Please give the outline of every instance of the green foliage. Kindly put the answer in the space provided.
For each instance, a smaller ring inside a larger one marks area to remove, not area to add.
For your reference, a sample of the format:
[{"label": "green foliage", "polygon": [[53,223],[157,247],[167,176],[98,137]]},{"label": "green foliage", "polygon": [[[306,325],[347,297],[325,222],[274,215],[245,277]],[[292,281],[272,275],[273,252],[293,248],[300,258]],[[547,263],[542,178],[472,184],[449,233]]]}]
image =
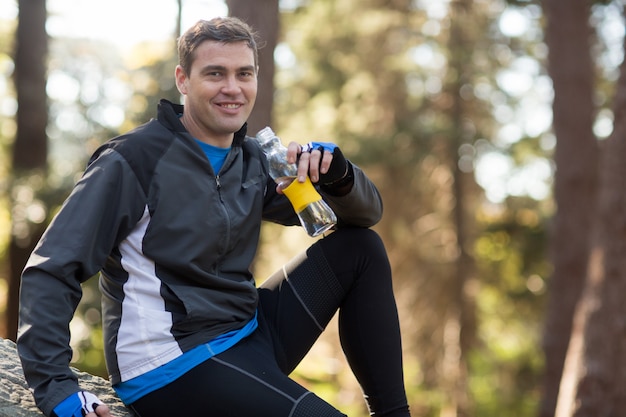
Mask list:
[{"label": "green foliage", "polygon": [[100,305],[100,293],[98,287],[98,277],[93,277],[83,285],[83,295],[75,316],[70,325],[72,336],[71,344],[73,349],[72,365],[86,372],[106,378],[108,377],[103,355],[103,338]]},{"label": "green foliage", "polygon": [[[506,4],[495,2],[475,2],[463,9],[464,2],[456,2],[454,11],[426,2],[341,1],[317,0],[283,16],[283,45],[294,56],[277,71],[276,112],[281,136],[293,141],[321,137],[333,139],[379,184],[387,211],[377,229],[385,239],[394,271],[403,327],[408,390],[412,407],[418,415],[435,416],[455,402],[444,370],[445,332],[460,307],[468,375],[466,413],[484,416],[531,416],[538,402],[537,382],[542,369],[540,343],[544,282],[550,272],[545,259],[546,219],[551,213],[539,201],[521,196],[493,204],[487,202],[471,175],[487,149],[499,150],[509,156],[515,169],[521,170],[529,163],[548,157],[543,134],[531,136],[523,132],[516,141],[506,136],[499,115],[515,115],[520,109],[520,96],[501,88],[498,77],[521,64],[518,58],[541,55],[540,38],[535,30],[517,38],[506,37],[498,30],[498,19]],[[473,265],[467,272],[461,264],[458,238],[462,234],[467,240],[462,243]],[[458,304],[458,275],[467,274],[463,290],[465,307]],[[467,218],[461,231],[456,214],[459,206]],[[528,13],[528,19],[537,19],[536,8]],[[461,196],[454,183],[465,183]]]},{"label": "green foliage", "polygon": [[[81,39],[51,39],[48,66],[49,125],[47,130],[49,143],[49,168],[45,173],[37,172],[13,180],[10,161],[11,149],[15,134],[15,95],[12,84],[13,61],[11,57],[16,20],[0,24],[0,79],[0,212],[0,318],[4,312],[8,263],[7,251],[11,229],[19,236],[27,237],[29,228],[50,221],[83,171],[88,157],[104,141],[146,120],[155,113],[157,97],[164,96],[176,99],[172,92],[173,67],[170,58],[164,59],[163,51],[167,50],[168,58],[175,54],[171,46],[143,45],[131,54],[128,60],[115,48],[105,42]],[[93,320],[100,309],[96,278],[85,285],[86,296],[81,303],[73,326],[76,330],[72,344],[75,349],[74,365],[91,373],[106,376],[102,353],[101,320]],[[155,99],[149,106],[131,106],[141,100],[142,93]],[[160,82],[154,74],[158,74],[164,79]]]},{"label": "green foliage", "polygon": [[146,43],[136,46],[129,56],[133,58],[127,62],[129,69],[127,82],[132,86],[132,94],[129,103],[126,123],[121,128],[126,129],[141,124],[154,117],[159,99],[164,98],[176,103],[180,102],[181,96],[176,87],[174,76],[174,69],[178,62],[175,42],[164,42],[156,44]]},{"label": "green foliage", "polygon": [[[539,397],[538,386],[543,364],[540,341],[546,283],[551,271],[546,255],[548,221],[554,210],[547,195],[545,201],[509,193],[500,201],[488,201],[474,176],[484,156],[495,151],[507,157],[515,171],[539,159],[547,161],[552,150],[547,132],[522,129],[511,134],[511,127],[525,126],[530,91],[519,92],[502,75],[532,61],[531,81],[546,81],[539,62],[546,57],[539,28],[541,16],[536,1],[508,0],[530,23],[530,29],[520,36],[506,37],[497,25],[506,1],[474,1],[468,9],[452,15],[447,2],[365,0],[312,0],[282,14],[282,40],[277,57],[275,112],[279,134],[286,140],[326,139],[337,142],[352,161],[361,166],[380,187],[386,209],[385,218],[376,228],[385,240],[393,268],[404,338],[407,389],[414,415],[439,417],[454,401],[443,366],[446,335],[455,312],[462,309],[463,351],[468,376],[466,390],[469,414],[483,417],[535,415]],[[60,90],[51,89],[51,116],[52,168],[43,197],[49,220],[75,180],[89,154],[104,140],[153,117],[158,97],[179,100],[173,81],[174,49],[171,43],[142,45],[125,57],[109,45],[76,40],[54,39],[51,51],[50,82],[59,82]],[[325,342],[294,377],[353,416],[366,415],[357,385],[350,376],[336,341]],[[73,324],[74,366],[106,377],[103,361],[97,278],[84,285],[84,296]],[[282,232],[286,243],[276,249],[278,231],[271,230],[272,242],[263,242],[257,267],[265,272],[269,260],[288,256],[289,249],[307,243],[294,231]],[[14,127],[10,116],[0,113],[0,189],[7,175],[7,151]],[[0,36],[0,74],[8,79],[7,61],[10,37]],[[0,231],[8,231],[8,207],[0,202]],[[460,206],[465,222],[460,230],[456,215]],[[465,184],[461,202],[455,186]],[[0,235],[0,259],[3,259],[4,237]],[[610,91],[600,98],[608,104]],[[466,274],[461,287],[457,276]],[[463,306],[455,297],[461,291]],[[462,264],[465,254],[472,262]]]},{"label": "green foliage", "polygon": [[[6,296],[8,288],[8,248],[11,228],[10,211],[10,203],[8,197],[8,180],[11,166],[10,157],[10,148],[15,132],[15,122],[13,118],[16,108],[11,79],[14,66],[11,56],[14,36],[15,22],[0,19],[0,322],[4,324],[4,314],[6,307]],[[0,335],[4,333],[4,326],[0,324]]]},{"label": "green foliage", "polygon": [[[96,47],[95,41],[65,39],[55,41],[50,71],[57,76],[60,84],[70,85],[74,94],[70,96],[59,95],[51,105],[52,119],[58,121],[50,126],[50,138],[54,145],[51,163],[63,170],[58,175],[55,200],[48,200],[48,207],[58,207],[82,172],[87,158],[103,142],[148,120],[154,116],[159,98],[164,97],[176,102],[178,97],[173,79],[174,58],[175,52],[169,42],[139,45],[125,58],[118,50],[104,43]],[[83,284],[83,296],[72,324],[72,347],[74,351],[72,365],[84,371],[107,378],[107,372],[103,356],[102,327],[100,313],[100,296],[97,276]],[[64,119],[72,124],[63,124]]]},{"label": "green foliage", "polygon": [[506,210],[495,213],[481,213],[479,220],[485,226],[481,235],[475,242],[475,253],[482,279],[477,298],[478,314],[480,324],[479,336],[482,343],[471,352],[469,360],[472,371],[470,379],[470,391],[476,403],[476,415],[487,416],[509,415],[514,416],[535,416],[540,394],[539,389],[543,363],[540,339],[542,328],[543,306],[545,302],[546,281],[552,271],[546,257],[546,212],[542,215],[535,202],[529,199],[511,199]]}]

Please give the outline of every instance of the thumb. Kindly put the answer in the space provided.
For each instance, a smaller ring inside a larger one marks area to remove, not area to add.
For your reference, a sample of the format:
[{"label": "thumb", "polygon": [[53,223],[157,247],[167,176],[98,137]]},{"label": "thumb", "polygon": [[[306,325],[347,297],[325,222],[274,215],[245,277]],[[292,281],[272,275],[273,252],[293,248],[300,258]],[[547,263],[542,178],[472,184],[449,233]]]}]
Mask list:
[{"label": "thumb", "polygon": [[95,417],[113,417],[108,406],[104,404],[99,404],[95,409],[95,414],[92,413],[88,414],[89,417],[91,414]]},{"label": "thumb", "polygon": [[85,417],[115,417],[111,414],[111,410],[104,404],[99,404],[95,409],[95,411],[90,412],[92,413],[85,414]]}]

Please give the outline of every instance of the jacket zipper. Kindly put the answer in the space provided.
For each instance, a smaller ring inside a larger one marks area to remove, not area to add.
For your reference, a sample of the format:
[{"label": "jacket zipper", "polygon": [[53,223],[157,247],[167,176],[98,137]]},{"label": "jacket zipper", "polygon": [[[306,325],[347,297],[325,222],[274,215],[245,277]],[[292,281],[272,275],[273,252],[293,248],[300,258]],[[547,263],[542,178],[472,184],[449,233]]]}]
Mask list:
[{"label": "jacket zipper", "polygon": [[221,266],[222,256],[228,246],[228,242],[230,238],[230,220],[228,211],[226,207],[222,198],[220,176],[216,174],[215,179],[217,191],[223,212],[225,216],[225,219],[227,223],[226,229],[226,236],[224,236],[223,243],[224,243],[222,252],[218,253],[218,257],[216,263],[216,268],[215,272],[219,277],[219,273]]}]

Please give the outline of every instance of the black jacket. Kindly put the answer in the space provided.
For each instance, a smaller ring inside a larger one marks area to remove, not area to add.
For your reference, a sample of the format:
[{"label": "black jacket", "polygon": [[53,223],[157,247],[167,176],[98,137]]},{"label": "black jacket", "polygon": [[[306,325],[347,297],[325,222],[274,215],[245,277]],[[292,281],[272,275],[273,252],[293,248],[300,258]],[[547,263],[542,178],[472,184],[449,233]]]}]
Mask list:
[{"label": "black jacket", "polygon": [[[58,403],[79,389],[75,377],[68,366],[71,356],[68,326],[82,294],[80,284],[99,272],[102,295],[105,356],[113,384],[138,376],[168,362],[194,347],[228,331],[240,328],[254,315],[257,304],[257,291],[249,268],[256,252],[262,219],[289,225],[300,224],[287,198],[275,192],[275,184],[268,174],[267,162],[256,141],[245,136],[245,126],[238,132],[223,166],[217,176],[198,144],[186,131],[178,119],[184,108],[163,100],[159,106],[158,117],[130,132],[107,142],[94,153],[84,174],[36,247],[23,273],[18,348],[27,381],[34,392],[37,404],[48,416]],[[381,219],[382,203],[377,190],[358,167],[352,166],[355,186],[343,197],[323,196],[336,213],[342,225],[369,227]]]}]

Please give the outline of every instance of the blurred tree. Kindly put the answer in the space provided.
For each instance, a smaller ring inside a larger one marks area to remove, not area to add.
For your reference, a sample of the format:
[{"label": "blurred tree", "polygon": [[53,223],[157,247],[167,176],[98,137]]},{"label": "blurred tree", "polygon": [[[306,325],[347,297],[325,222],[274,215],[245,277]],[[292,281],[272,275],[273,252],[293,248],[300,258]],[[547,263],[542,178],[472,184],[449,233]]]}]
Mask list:
[{"label": "blurred tree", "polygon": [[273,125],[272,113],[273,107],[275,65],[274,60],[274,52],[278,38],[280,25],[279,18],[279,0],[259,0],[252,2],[244,0],[225,0],[229,10],[229,15],[238,17],[249,24],[258,34],[260,42],[259,58],[258,92],[255,107],[248,121],[248,135],[254,135],[263,127]]},{"label": "blurred tree", "polygon": [[182,27],[182,10],[184,4],[183,0],[177,0],[177,9],[175,29],[169,42],[144,42],[133,47],[132,59],[126,64],[129,70],[126,81],[132,90],[132,95],[129,102],[124,123],[119,127],[119,131],[125,131],[145,122],[154,116],[159,102],[163,98],[176,103],[181,102],[181,95],[176,86],[174,74],[175,68],[178,63],[178,39],[182,31],[187,29]]},{"label": "blurred tree", "polygon": [[[416,70],[409,54],[422,37],[418,28],[424,24],[424,16],[407,1],[326,2],[318,1],[296,10],[290,20],[284,39],[299,59],[280,75],[289,86],[281,88],[278,94],[286,128],[292,137],[330,137],[337,141],[351,159],[364,167],[380,186],[385,201],[386,215],[379,228],[388,246],[398,284],[407,300],[398,299],[402,304],[413,305],[406,317],[419,316],[429,297],[435,304],[440,300],[432,292],[416,290],[415,286],[428,284],[415,273],[424,260],[421,243],[415,242],[412,230],[415,219],[430,212],[432,202],[441,196],[442,209],[448,212],[451,192],[448,172],[436,163],[438,156],[444,156],[449,149],[446,135],[430,137],[416,129],[420,122],[420,107],[425,101],[421,95],[413,93],[407,86],[420,84],[426,76]],[[425,384],[434,388],[437,384],[436,368],[440,363],[441,341],[436,335],[430,347],[414,342],[422,337],[431,338],[441,322],[433,317],[446,315],[443,301],[437,312],[425,320],[409,321],[416,324],[405,331],[405,343],[411,353],[407,362],[412,362],[417,351]],[[437,170],[434,180],[439,182],[434,197],[415,202],[429,192],[425,188],[431,173],[431,169]],[[430,151],[438,148],[440,153],[430,160],[434,163],[425,168],[422,161]],[[433,78],[442,82],[443,72],[441,66],[434,71]],[[297,114],[287,109],[302,108]]]},{"label": "blurred tree", "polygon": [[160,43],[154,43],[146,42],[135,46],[132,60],[127,63],[127,73],[120,76],[132,91],[131,96],[126,109],[125,120],[117,129],[121,132],[125,131],[144,123],[155,115],[159,101],[163,98],[176,103],[181,102],[181,96],[175,83],[174,70],[178,62],[176,43],[173,38],[172,42]]},{"label": "blurred tree", "polygon": [[[267,76],[275,55],[277,63],[274,115],[259,116],[258,126],[276,124],[285,140],[306,140],[325,137],[334,141],[379,184],[386,207],[385,219],[376,227],[386,242],[392,262],[404,334],[407,385],[414,414],[423,416],[458,415],[500,416],[507,413],[521,417],[536,415],[540,357],[536,343],[540,328],[543,277],[550,273],[545,257],[545,219],[552,206],[525,196],[510,197],[497,203],[485,202],[474,177],[483,157],[493,152],[509,159],[516,170],[529,160],[547,157],[542,134],[523,134],[504,143],[504,125],[517,124],[510,115],[518,113],[517,97],[509,91],[518,83],[500,81],[503,74],[522,62],[542,60],[542,46],[533,27],[518,36],[502,35],[498,23],[505,10],[503,1],[465,0],[450,3],[402,0],[294,0],[282,3],[280,44],[268,45],[274,35],[263,34],[264,23],[277,32],[279,25],[270,19],[257,24],[255,20],[278,3],[232,1],[230,13],[244,18],[256,28],[267,45],[261,52],[271,63],[261,63],[261,77]],[[157,98],[180,99],[170,76],[176,59],[168,43],[166,53],[151,43],[137,48],[125,62],[113,54],[113,47],[57,40],[54,52],[49,84],[60,78],[79,88],[73,99],[52,97],[49,132],[52,143],[68,143],[75,139],[84,157],[103,140],[152,117]],[[329,352],[329,342],[317,344],[324,359],[306,381],[351,415],[366,415],[357,386],[342,373],[341,352]],[[97,289],[85,288],[84,304],[79,308],[73,334],[85,336],[74,345],[79,368],[103,375],[98,328],[99,321]],[[272,241],[271,249],[259,248],[264,258],[281,263],[296,246],[310,244],[305,235],[284,231],[263,235]],[[541,17],[531,3],[520,1],[529,11],[525,19],[539,22]],[[272,110],[260,92],[256,109]],[[112,123],[109,115],[122,113],[123,123]],[[273,78],[259,79],[260,89]],[[249,133],[257,131],[251,120]],[[61,150],[56,160],[69,154]],[[131,64],[123,70],[116,64]]]},{"label": "blurred tree", "polygon": [[[14,68],[14,40],[16,19],[0,18],[0,337],[6,337],[6,322],[5,318],[6,308],[6,299],[10,266],[8,262],[8,250],[11,229],[10,222],[10,199],[8,193],[8,182],[11,166],[11,146],[15,136],[15,115],[16,107],[14,89],[14,83],[9,82]],[[17,4],[13,5],[17,14]]]},{"label": "blurred tree", "polygon": [[[126,129],[141,123],[153,116],[159,100],[165,98],[174,102],[180,102],[180,95],[175,84],[173,73],[178,61],[176,42],[181,30],[187,29],[180,27],[184,0],[176,0],[179,8],[176,29],[173,39],[174,47],[163,52],[163,46],[145,44],[138,47],[130,64],[129,82],[133,87],[133,94],[129,104],[127,119],[121,129]],[[273,95],[274,85],[274,50],[279,29],[279,19],[278,0],[264,0],[251,3],[239,0],[227,0],[226,3],[229,8],[229,14],[240,18],[252,26],[259,36],[259,63],[260,69],[258,94],[255,107],[248,122],[248,134],[254,134],[263,127],[272,124]]]},{"label": "blurred tree", "polygon": [[[600,42],[601,19],[597,17],[603,13],[615,13],[621,2],[611,9],[610,1],[579,1],[566,7],[559,1],[545,0],[542,5],[547,18],[546,41],[549,48],[548,68],[554,85],[553,126],[557,139],[555,158],[555,200],[558,210],[555,216],[551,242],[554,271],[551,277],[544,335],[545,369],[540,416],[607,415],[620,415],[624,413],[624,403],[619,401],[623,387],[623,376],[614,365],[623,352],[618,341],[623,337],[615,318],[623,314],[620,302],[616,304],[612,294],[619,293],[624,277],[620,244],[623,239],[620,223],[622,183],[612,175],[622,175],[620,164],[612,160],[613,156],[623,157],[625,151],[616,143],[623,132],[624,81],[615,84],[603,63],[602,52],[608,48]],[[602,115],[603,97],[609,97],[608,91],[616,91],[613,107],[613,134],[601,147],[593,130],[598,114]],[[596,384],[605,384],[599,391]]]},{"label": "blurred tree", "polygon": [[473,147],[476,131],[475,121],[481,117],[484,107],[471,95],[461,93],[474,82],[477,66],[467,64],[473,62],[472,50],[483,34],[479,26],[475,25],[476,20],[483,20],[485,16],[474,10],[474,0],[460,0],[452,3],[449,15],[450,29],[448,44],[448,58],[449,64],[442,91],[448,102],[441,110],[448,120],[445,135],[447,139],[443,144],[442,162],[451,175],[451,191],[454,201],[450,214],[450,225],[454,235],[455,256],[450,273],[449,299],[444,318],[441,365],[441,385],[447,397],[444,407],[448,416],[468,416],[473,415],[469,394],[468,369],[469,352],[476,339],[475,306],[475,293],[468,290],[476,278],[475,262],[472,247],[478,231],[472,214],[477,211],[480,193],[474,178],[471,163],[463,151],[464,147]]},{"label": "blurred tree", "polygon": [[[177,48],[177,40],[180,34],[183,0],[176,0],[178,5],[175,29],[169,41],[161,42],[143,42],[133,47],[126,60],[119,55],[119,51],[106,44],[95,47],[92,40],[89,49],[109,52],[86,55],[78,52],[85,47],[81,41],[77,42],[69,39],[57,40],[56,62],[62,66],[58,70],[71,76],[80,86],[81,95],[90,95],[92,99],[85,103],[78,103],[79,113],[91,116],[85,121],[90,127],[87,142],[83,136],[79,141],[86,151],[84,158],[88,157],[102,142],[120,133],[131,129],[155,116],[158,103],[162,97],[173,102],[180,102],[181,96],[175,84],[174,69],[178,63]],[[84,371],[107,378],[108,373],[104,362],[100,304],[100,295],[97,277],[83,284],[83,296],[71,325],[73,354],[72,365]],[[106,109],[111,107],[124,109],[123,120],[115,129],[109,129],[98,122],[99,109]],[[99,85],[109,85],[110,89],[103,88],[96,93],[88,94],[89,88],[94,82]],[[62,64],[72,61],[72,57],[78,57],[82,65],[71,65],[67,67]],[[83,68],[91,68],[86,73]],[[101,78],[96,82],[93,78]]]},{"label": "blurred tree", "polygon": [[[540,284],[546,271],[541,242],[546,211],[541,211],[538,200],[517,198],[497,205],[486,204],[473,174],[485,149],[508,154],[521,167],[528,159],[546,156],[538,137],[523,136],[507,148],[496,143],[498,118],[494,114],[515,114],[517,98],[498,88],[499,74],[517,63],[516,58],[527,57],[538,37],[511,39],[501,34],[497,25],[504,3],[480,1],[443,3],[414,1],[329,1],[293,2],[292,13],[283,14],[285,31],[278,47],[276,114],[283,138],[326,137],[336,141],[353,161],[363,167],[379,186],[385,202],[385,216],[377,228],[387,245],[395,276],[404,334],[407,383],[414,412],[419,415],[501,415],[502,409],[515,410],[518,416],[531,415],[538,396],[534,392],[540,365],[535,344],[539,327],[541,299],[526,286],[530,276]],[[518,310],[530,313],[520,317]]]},{"label": "blurred tree", "polygon": [[[602,147],[600,158],[599,181],[596,204],[588,243],[589,251],[584,288],[574,318],[569,346],[564,364],[555,417],[620,416],[626,414],[626,369],[621,364],[626,351],[624,340],[624,319],[626,307],[622,296],[626,290],[626,198],[625,192],[626,167],[623,162],[626,152],[624,137],[626,133],[626,59],[621,65],[619,78],[615,84],[613,132]],[[556,2],[547,2],[548,9],[559,22],[563,20],[564,12]],[[577,204],[581,204],[580,198],[582,190],[571,190],[573,200],[576,196]],[[579,29],[570,17],[570,34]],[[624,3],[618,3],[624,17]],[[626,51],[626,36],[624,38],[622,51]],[[551,25],[563,25],[552,20]],[[569,165],[578,161],[566,160]],[[586,236],[580,234],[581,241]],[[579,10],[586,7],[581,4]],[[565,47],[561,44],[555,46]]]},{"label": "blurred tree", "polygon": [[545,37],[549,51],[548,70],[553,82],[554,93],[553,112],[553,126],[557,141],[554,159],[556,165],[554,195],[558,210],[555,216],[551,240],[551,254],[554,270],[549,282],[549,290],[543,343],[545,355],[545,367],[540,416],[549,417],[554,415],[565,357],[571,334],[573,317],[584,283],[587,264],[592,213],[595,205],[598,145],[592,131],[594,114],[593,93],[594,72],[591,54],[590,2],[586,0],[576,0],[576,6],[557,0],[544,0],[543,6],[547,21]]},{"label": "blurred tree", "polygon": [[45,28],[46,16],[46,0],[20,0],[19,5],[19,20],[16,33],[15,68],[14,74],[18,106],[17,115],[17,129],[13,148],[11,193],[12,197],[12,232],[9,250],[10,272],[6,318],[7,338],[15,340],[17,334],[19,286],[21,273],[26,261],[44,229],[45,210],[37,198],[37,191],[45,182],[48,151],[46,128],[48,120],[48,114],[46,88],[46,63],[48,55],[48,41]]}]

